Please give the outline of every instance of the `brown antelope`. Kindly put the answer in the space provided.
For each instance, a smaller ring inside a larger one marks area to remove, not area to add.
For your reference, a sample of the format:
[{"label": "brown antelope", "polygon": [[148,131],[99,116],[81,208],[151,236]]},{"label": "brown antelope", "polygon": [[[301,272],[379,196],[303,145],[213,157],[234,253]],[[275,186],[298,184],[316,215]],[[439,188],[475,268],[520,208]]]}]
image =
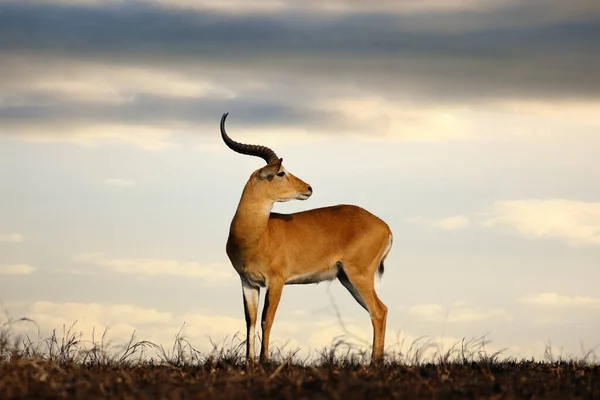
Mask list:
[{"label": "brown antelope", "polygon": [[338,279],[361,306],[369,312],[372,321],[373,335],[372,362],[380,362],[383,358],[387,308],[377,296],[374,286],[375,272],[382,276],[384,269],[384,260],[392,247],[392,232],[385,222],[362,208],[352,205],[339,205],[313,209],[290,214],[282,214],[271,212],[275,202],[308,199],[313,192],[311,186],[287,171],[274,151],[264,146],[243,144],[234,141],[227,135],[224,125],[228,112],[222,116],[220,127],[222,138],[227,146],[235,152],[263,158],[267,165],[253,172],[245,185],[235,214],[231,223],[226,248],[227,255],[241,278],[247,332],[246,357],[248,363],[254,361],[255,333],[260,287],[266,287],[266,296],[262,317],[262,342],[260,356],[260,362],[267,361],[270,332],[283,288],[287,284],[309,284]]}]

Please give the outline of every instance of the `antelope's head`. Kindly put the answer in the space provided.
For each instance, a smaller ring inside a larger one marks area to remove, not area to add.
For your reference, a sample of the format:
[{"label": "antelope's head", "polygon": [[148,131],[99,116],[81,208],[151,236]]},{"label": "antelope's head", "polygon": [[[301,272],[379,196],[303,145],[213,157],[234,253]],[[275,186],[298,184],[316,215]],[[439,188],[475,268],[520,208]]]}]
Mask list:
[{"label": "antelope's head", "polygon": [[267,165],[253,172],[249,179],[248,184],[252,185],[265,198],[271,201],[278,202],[283,202],[295,199],[300,200],[306,200],[311,196],[313,191],[310,185],[288,172],[282,165],[283,159],[278,157],[274,151],[265,146],[244,144],[232,140],[227,134],[225,130],[225,120],[228,114],[226,112],[222,117],[220,127],[221,133],[223,140],[228,147],[237,153],[259,157],[264,159]]}]

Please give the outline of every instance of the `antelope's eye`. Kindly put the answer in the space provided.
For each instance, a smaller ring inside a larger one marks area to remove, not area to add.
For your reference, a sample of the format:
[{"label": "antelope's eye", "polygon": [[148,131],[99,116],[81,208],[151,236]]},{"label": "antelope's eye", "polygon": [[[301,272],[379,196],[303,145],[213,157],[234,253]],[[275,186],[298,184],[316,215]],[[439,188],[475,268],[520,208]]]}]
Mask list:
[{"label": "antelope's eye", "polygon": [[277,173],[277,176],[282,177],[285,175],[285,172],[282,171],[282,172]]}]

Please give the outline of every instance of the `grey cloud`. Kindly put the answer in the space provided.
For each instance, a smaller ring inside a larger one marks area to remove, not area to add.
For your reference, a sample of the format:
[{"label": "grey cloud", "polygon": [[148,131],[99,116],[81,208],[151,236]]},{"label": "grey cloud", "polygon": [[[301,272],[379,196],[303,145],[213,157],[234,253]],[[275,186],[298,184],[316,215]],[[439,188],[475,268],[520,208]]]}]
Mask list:
[{"label": "grey cloud", "polygon": [[[229,58],[240,53],[245,56],[256,54],[309,55],[314,56],[351,54],[355,56],[381,54],[396,56],[429,54],[446,55],[501,56],[538,48],[578,45],[580,49],[584,46],[598,43],[599,15],[595,14],[544,24],[534,23],[539,16],[548,13],[548,3],[534,2],[537,6],[511,7],[494,12],[473,10],[468,12],[398,15],[391,13],[375,13],[355,14],[326,18],[304,13],[298,15],[287,13],[271,15],[226,16],[214,13],[172,10],[133,3],[128,6],[111,6],[104,8],[49,5],[21,5],[17,3],[5,5],[0,16],[0,48],[6,51],[15,50],[74,53],[80,55],[97,56],[125,54],[135,57],[146,54],[183,56],[192,54],[194,59]],[[452,32],[440,31],[440,26],[455,26]]]},{"label": "grey cloud", "polygon": [[220,117],[223,110],[232,110],[241,119],[249,123],[262,122],[278,122],[302,120],[308,116],[303,110],[295,109],[271,102],[264,102],[260,100],[245,98],[228,100],[214,99],[177,99],[154,96],[142,95],[137,97],[133,101],[118,105],[102,104],[80,104],[73,102],[58,102],[52,103],[47,100],[46,105],[22,107],[5,107],[0,109],[0,117],[6,122],[24,122],[32,117],[36,117],[51,121],[92,121],[117,120],[127,123],[137,122],[148,123],[172,120],[182,120],[194,122],[199,122],[216,116]]},{"label": "grey cloud", "polygon": [[[319,16],[308,12],[253,15],[229,15],[198,11],[158,8],[137,1],[126,6],[86,7],[0,3],[0,51],[5,59],[25,56],[23,63],[4,64],[0,85],[8,104],[3,106],[0,98],[0,115],[5,126],[46,121],[89,121],[152,122],[177,119],[191,122],[212,121],[225,111],[235,111],[239,119],[249,123],[270,121],[306,124],[334,120],[335,116],[314,109],[315,101],[332,95],[355,96],[375,93],[386,98],[443,103],[480,103],[504,99],[587,100],[600,98],[600,80],[594,78],[600,67],[600,20],[596,2],[550,3],[535,0],[525,6],[515,2],[505,8],[491,7],[469,11],[405,14],[374,12]],[[266,89],[248,91],[234,99],[156,97],[140,94],[131,103],[114,105],[77,103],[62,100],[58,94],[24,93],[23,88],[32,76],[49,75],[76,63],[158,68],[187,76],[191,79],[206,78],[222,83],[236,80],[262,82]]]}]

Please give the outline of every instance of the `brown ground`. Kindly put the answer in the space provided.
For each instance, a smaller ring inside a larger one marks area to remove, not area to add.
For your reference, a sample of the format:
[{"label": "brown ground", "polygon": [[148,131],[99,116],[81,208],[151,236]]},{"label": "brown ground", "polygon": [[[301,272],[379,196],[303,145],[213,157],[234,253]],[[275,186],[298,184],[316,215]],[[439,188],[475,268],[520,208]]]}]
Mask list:
[{"label": "brown ground", "polygon": [[0,399],[35,398],[54,399],[63,398],[86,399],[180,399],[201,398],[228,399],[251,398],[288,399],[336,399],[365,398],[445,399],[466,398],[489,399],[600,399],[600,366],[579,366],[574,363],[475,363],[439,365],[433,364],[414,367],[394,364],[374,369],[358,365],[323,365],[313,367],[283,364],[248,370],[242,365],[229,365],[224,362],[210,362],[203,365],[179,368],[171,365],[87,366],[72,364],[60,365],[54,362],[32,359],[17,359],[0,364]]},{"label": "brown ground", "polygon": [[[207,354],[198,353],[184,338],[177,336],[172,349],[166,349],[148,342],[134,340],[134,334],[122,351],[112,352],[102,339],[87,346],[80,335],[66,331],[61,338],[54,334],[49,338],[33,342],[27,338],[16,338],[9,333],[14,320],[0,325],[0,400],[25,399],[228,399],[257,398],[280,399],[365,399],[369,398],[444,399],[600,399],[600,366],[593,350],[580,360],[567,361],[555,357],[548,348],[546,362],[501,360],[498,353],[488,355],[485,351],[485,340],[464,341],[446,352],[435,352],[427,359],[422,357],[427,346],[412,345],[407,353],[387,354],[388,361],[381,367],[369,367],[367,353],[336,352],[345,345],[340,341],[311,361],[297,359],[293,353],[287,356],[274,353],[273,364],[247,368],[243,360],[244,342],[238,340]],[[155,351],[153,356],[147,358],[149,351]]]}]

